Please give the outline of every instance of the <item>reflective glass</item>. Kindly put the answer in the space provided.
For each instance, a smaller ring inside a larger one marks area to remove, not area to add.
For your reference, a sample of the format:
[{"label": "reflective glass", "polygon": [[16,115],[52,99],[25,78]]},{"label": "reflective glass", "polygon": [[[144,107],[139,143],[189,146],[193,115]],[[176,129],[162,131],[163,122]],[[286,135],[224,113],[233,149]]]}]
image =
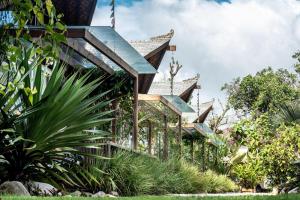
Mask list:
[{"label": "reflective glass", "polygon": [[140,74],[154,74],[157,72],[155,68],[141,55],[123,38],[113,29],[111,27],[105,26],[90,26],[92,27],[87,27],[87,30],[103,43],[120,57],[131,67]]},{"label": "reflective glass", "polygon": [[122,71],[122,68],[121,68],[115,63],[105,55],[103,54],[94,47],[89,43],[87,42],[82,38],[77,38],[73,40],[75,40],[79,43],[80,47],[82,47],[86,49],[87,51],[91,53],[95,56],[100,60],[101,60],[111,68],[115,71]]},{"label": "reflective glass", "polygon": [[178,96],[174,95],[163,95],[162,97],[164,98],[176,108],[181,112],[184,113],[194,113],[195,111],[184,101]]},{"label": "reflective glass", "polygon": [[217,146],[224,145],[224,144],[218,137],[206,124],[202,123],[198,123],[194,125],[196,126],[201,130],[201,134],[202,134],[209,138],[214,145]]}]

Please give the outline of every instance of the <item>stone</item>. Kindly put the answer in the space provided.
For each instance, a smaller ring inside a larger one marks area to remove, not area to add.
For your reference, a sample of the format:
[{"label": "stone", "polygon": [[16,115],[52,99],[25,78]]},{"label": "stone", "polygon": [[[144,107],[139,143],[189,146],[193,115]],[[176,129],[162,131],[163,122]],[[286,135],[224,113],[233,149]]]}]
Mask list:
[{"label": "stone", "polygon": [[112,191],[108,194],[118,197],[119,196],[118,192],[114,191]]},{"label": "stone", "polygon": [[92,197],[94,195],[91,193],[87,192],[83,192],[81,195],[81,196],[86,197]]},{"label": "stone", "polygon": [[58,190],[53,186],[47,183],[39,182],[31,182],[30,184],[29,182],[30,191],[32,191],[36,194],[40,195],[41,196],[52,196],[58,193]]},{"label": "stone", "polygon": [[30,194],[23,184],[21,182],[15,181],[7,181],[0,185],[0,194],[7,194],[19,196],[30,196]]},{"label": "stone", "polygon": [[116,198],[116,196],[110,194],[106,194],[105,197],[114,198]]},{"label": "stone", "polygon": [[293,189],[288,192],[290,194],[295,194],[299,193],[299,187],[297,187]]},{"label": "stone", "polygon": [[102,191],[100,191],[98,192],[94,194],[93,193],[93,197],[105,197],[106,195],[106,193]]},{"label": "stone", "polygon": [[272,194],[277,195],[279,194],[279,191],[277,187],[273,187],[275,188],[272,188]]},{"label": "stone", "polygon": [[74,197],[78,197],[82,195],[83,194],[79,191],[76,191],[69,194]]}]

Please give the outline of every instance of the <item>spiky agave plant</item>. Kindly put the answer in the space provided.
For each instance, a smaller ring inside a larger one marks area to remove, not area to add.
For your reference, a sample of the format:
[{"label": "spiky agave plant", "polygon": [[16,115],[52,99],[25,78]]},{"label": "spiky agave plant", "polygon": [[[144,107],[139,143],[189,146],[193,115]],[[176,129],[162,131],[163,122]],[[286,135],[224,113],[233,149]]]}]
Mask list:
[{"label": "spiky agave plant", "polygon": [[[42,67],[37,67],[33,74],[35,74],[34,78],[28,75],[23,78],[25,85],[24,89],[13,90],[5,89],[3,93],[0,97],[0,104],[1,112],[0,121],[0,180],[18,180],[23,181],[34,180],[45,181],[57,185],[63,185],[76,186],[98,181],[82,167],[82,160],[87,157],[97,159],[103,159],[98,155],[84,153],[78,150],[80,148],[99,148],[100,144],[94,143],[99,139],[103,139],[107,133],[96,128],[112,120],[109,118],[111,111],[106,108],[111,101],[105,99],[106,92],[97,95],[91,96],[92,92],[101,84],[99,79],[88,82],[89,74],[79,77],[75,74],[65,79],[63,67],[58,64],[53,69],[48,83],[43,87],[43,72]],[[28,89],[31,85],[32,90]]]},{"label": "spiky agave plant", "polygon": [[278,113],[275,117],[275,122],[279,123],[278,124],[283,122],[284,123],[295,123],[299,124],[300,122],[300,100],[298,99],[280,106],[279,108],[279,112]]}]

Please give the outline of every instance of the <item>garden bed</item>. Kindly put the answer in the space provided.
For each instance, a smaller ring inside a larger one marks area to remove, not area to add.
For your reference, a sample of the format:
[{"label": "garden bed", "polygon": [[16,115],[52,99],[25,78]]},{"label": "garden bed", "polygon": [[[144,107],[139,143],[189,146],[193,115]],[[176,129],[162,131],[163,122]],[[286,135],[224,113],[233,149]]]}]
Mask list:
[{"label": "garden bed", "polygon": [[[106,200],[110,199],[131,200],[129,199],[138,200],[182,200],[189,199],[210,200],[296,200],[300,199],[300,195],[281,195],[279,196],[243,196],[235,197],[229,196],[225,197],[181,197],[161,196],[146,196],[130,197],[110,198],[102,198],[100,199]],[[71,198],[69,197],[24,197],[4,196],[6,197],[1,197],[2,200],[68,200]],[[72,197],[72,200],[91,200],[96,198],[80,197]]]}]

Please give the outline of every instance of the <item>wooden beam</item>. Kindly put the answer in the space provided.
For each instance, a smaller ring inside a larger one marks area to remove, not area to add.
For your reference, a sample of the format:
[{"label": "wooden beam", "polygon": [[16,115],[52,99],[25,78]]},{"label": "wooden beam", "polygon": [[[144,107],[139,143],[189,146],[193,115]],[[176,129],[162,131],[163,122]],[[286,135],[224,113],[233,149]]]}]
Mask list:
[{"label": "wooden beam", "polygon": [[117,100],[114,100],[112,103],[112,108],[114,111],[114,119],[113,117],[111,125],[112,135],[112,142],[114,142],[115,144],[116,140],[116,134],[117,126],[116,128],[117,122],[116,116],[117,118],[116,114],[117,104],[118,104]]},{"label": "wooden beam", "polygon": [[164,119],[164,130],[163,145],[163,160],[167,160],[168,158],[168,141],[169,143],[168,138],[169,140],[168,135],[168,128],[167,121],[167,117],[165,114]]},{"label": "wooden beam", "polygon": [[178,115],[182,115],[182,112],[170,103],[167,99],[160,95],[155,95],[143,94],[139,94],[138,97],[139,100],[148,101],[159,101],[161,102],[170,109]]},{"label": "wooden beam", "polygon": [[152,154],[152,136],[153,138],[152,133],[152,125],[151,121],[148,121],[148,152],[151,156]]},{"label": "wooden beam", "polygon": [[166,114],[154,106],[149,103],[149,101],[143,101],[143,102],[145,105],[150,107],[151,111],[155,113],[156,115],[156,112],[160,114],[162,116]]},{"label": "wooden beam", "polygon": [[203,136],[202,140],[203,139],[201,146],[202,150],[202,171],[204,172],[206,168],[206,164],[205,159],[206,161],[205,152],[205,139]]},{"label": "wooden beam", "polygon": [[191,139],[190,143],[191,141],[190,146],[191,144],[190,149],[191,153],[190,151],[191,155],[191,162],[194,163],[194,139]]},{"label": "wooden beam", "polygon": [[147,101],[159,101],[161,100],[161,96],[160,95],[156,95],[142,94],[138,94],[138,100]]},{"label": "wooden beam", "polygon": [[133,105],[134,103],[133,120],[133,138],[132,136],[133,148],[135,150],[137,150],[138,144],[138,77],[134,79],[134,100]]},{"label": "wooden beam", "polygon": [[187,128],[194,128],[195,126],[195,124],[193,123],[186,123],[182,125],[182,127]]},{"label": "wooden beam", "polygon": [[169,45],[167,49],[169,51],[176,51],[177,49],[176,45]]},{"label": "wooden beam", "polygon": [[178,140],[177,143],[178,141],[179,151],[179,156],[181,159],[182,153],[182,118],[180,115],[178,118],[179,122],[178,137],[177,136]]}]

